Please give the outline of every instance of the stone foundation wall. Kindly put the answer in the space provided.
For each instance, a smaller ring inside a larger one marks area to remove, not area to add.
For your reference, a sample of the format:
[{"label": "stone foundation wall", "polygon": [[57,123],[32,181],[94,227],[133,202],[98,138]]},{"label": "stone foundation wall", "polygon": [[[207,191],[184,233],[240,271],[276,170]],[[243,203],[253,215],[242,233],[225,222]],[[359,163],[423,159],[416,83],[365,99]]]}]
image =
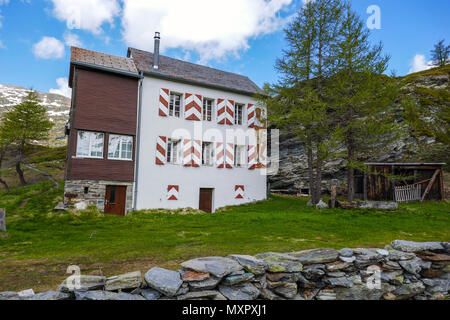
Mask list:
[{"label": "stone foundation wall", "polygon": [[[92,205],[97,207],[100,211],[104,210],[106,186],[109,185],[127,186],[126,203],[126,214],[132,210],[133,203],[133,183],[98,180],[65,180],[64,197],[64,204],[80,206],[82,208]],[[86,194],[84,188],[88,188]]]},{"label": "stone foundation wall", "polygon": [[226,257],[208,257],[194,259],[181,263],[181,270],[174,271],[156,267],[149,270],[142,276],[140,271],[109,277],[88,275],[72,276],[63,281],[58,290],[35,294],[29,290],[21,292],[0,292],[0,299],[24,299],[47,300],[69,299],[86,300],[186,300],[206,299],[211,300],[347,300],[402,300],[406,299],[425,300],[448,299],[450,286],[450,242],[417,242],[397,240],[382,249],[373,248],[343,249],[316,249],[285,253],[267,252],[253,256],[245,255],[230,255]]}]

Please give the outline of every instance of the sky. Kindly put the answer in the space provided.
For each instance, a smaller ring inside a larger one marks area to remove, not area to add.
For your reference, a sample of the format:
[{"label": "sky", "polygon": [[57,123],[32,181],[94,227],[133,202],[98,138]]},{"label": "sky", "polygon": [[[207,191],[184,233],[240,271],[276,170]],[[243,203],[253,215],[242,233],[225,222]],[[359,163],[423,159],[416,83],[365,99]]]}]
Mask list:
[{"label": "sky", "polygon": [[[0,0],[0,83],[20,86],[46,92],[60,93],[69,96],[70,90],[67,85],[71,45],[125,57],[129,46],[153,52],[153,38],[155,30],[161,32],[161,46],[162,54],[191,62],[245,75],[261,86],[265,83],[275,83],[279,78],[274,66],[276,59],[281,57],[285,43],[283,28],[307,0],[59,0]],[[447,45],[450,41],[450,0],[351,0],[354,10],[365,20],[369,20],[371,28],[371,41],[383,43],[385,53],[391,56],[388,72],[394,71],[399,76],[429,68],[430,51],[439,40],[446,39]]]}]

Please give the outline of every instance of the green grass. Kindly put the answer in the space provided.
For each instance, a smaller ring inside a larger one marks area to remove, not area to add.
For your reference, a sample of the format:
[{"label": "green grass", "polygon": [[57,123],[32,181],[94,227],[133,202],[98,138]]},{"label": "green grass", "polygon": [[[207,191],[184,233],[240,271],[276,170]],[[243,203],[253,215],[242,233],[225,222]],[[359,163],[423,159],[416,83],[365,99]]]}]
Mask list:
[{"label": "green grass", "polygon": [[[5,279],[1,273],[15,275],[13,268],[25,268],[44,262],[42,269],[51,264],[86,264],[101,263],[105,266],[121,264],[119,269],[134,271],[126,268],[128,262],[142,259],[176,267],[176,263],[193,257],[237,253],[255,254],[266,251],[288,251],[319,247],[357,247],[382,246],[396,239],[408,239],[420,241],[450,241],[450,204],[443,202],[418,203],[401,205],[399,211],[354,210],[328,209],[320,211],[306,206],[306,200],[274,196],[267,201],[235,207],[229,207],[215,214],[186,215],[145,212],[138,212],[122,217],[99,214],[94,210],[88,210],[79,214],[65,212],[61,213],[51,212],[61,195],[63,188],[49,189],[52,183],[46,182],[12,190],[10,194],[0,193],[0,207],[7,207],[7,235],[0,236],[0,290]],[[16,206],[27,197],[29,201],[21,209]]]}]

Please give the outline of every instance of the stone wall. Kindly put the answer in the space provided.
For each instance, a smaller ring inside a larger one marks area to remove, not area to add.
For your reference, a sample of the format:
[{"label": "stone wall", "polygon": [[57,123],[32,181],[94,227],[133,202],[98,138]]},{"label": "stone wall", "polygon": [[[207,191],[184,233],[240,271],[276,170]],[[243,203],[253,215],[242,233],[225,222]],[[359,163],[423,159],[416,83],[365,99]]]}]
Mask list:
[{"label": "stone wall", "polygon": [[450,242],[416,242],[396,240],[383,249],[371,248],[345,249],[316,249],[286,253],[267,252],[253,256],[245,255],[230,255],[226,257],[210,257],[194,259],[181,263],[182,269],[175,271],[155,267],[147,271],[143,277],[140,271],[109,277],[85,275],[71,276],[62,282],[58,290],[35,294],[30,290],[19,292],[0,292],[0,299],[23,299],[46,300],[68,299],[87,300],[187,300],[197,299],[220,300],[313,300],[399,300],[410,299],[421,300],[448,299],[450,284]]},{"label": "stone wall", "polygon": [[[100,211],[104,210],[106,187],[108,185],[127,186],[126,201],[126,213],[132,211],[133,201],[133,183],[113,181],[95,180],[65,180],[64,197],[64,203],[67,205],[77,205],[81,206],[80,208],[88,206],[96,206]],[[87,193],[85,193],[85,188],[87,188]]]}]

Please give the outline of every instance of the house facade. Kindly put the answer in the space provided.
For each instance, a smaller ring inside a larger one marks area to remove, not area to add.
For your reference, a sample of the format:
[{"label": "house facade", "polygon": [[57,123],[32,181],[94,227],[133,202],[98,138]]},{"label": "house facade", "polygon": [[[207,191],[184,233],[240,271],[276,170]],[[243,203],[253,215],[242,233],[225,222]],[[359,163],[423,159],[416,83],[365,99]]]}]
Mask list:
[{"label": "house facade", "polygon": [[119,57],[72,47],[71,68],[69,83],[73,90],[72,104],[67,131],[69,136],[66,175],[65,202],[80,207],[94,205],[104,212],[122,215],[133,210],[159,208],[172,209],[188,207],[213,212],[218,208],[229,205],[235,205],[266,199],[266,141],[264,119],[258,115],[264,112],[258,105],[255,96],[262,91],[247,77],[214,69],[159,55],[159,35],[156,35],[154,53],[129,48],[127,57]]}]

